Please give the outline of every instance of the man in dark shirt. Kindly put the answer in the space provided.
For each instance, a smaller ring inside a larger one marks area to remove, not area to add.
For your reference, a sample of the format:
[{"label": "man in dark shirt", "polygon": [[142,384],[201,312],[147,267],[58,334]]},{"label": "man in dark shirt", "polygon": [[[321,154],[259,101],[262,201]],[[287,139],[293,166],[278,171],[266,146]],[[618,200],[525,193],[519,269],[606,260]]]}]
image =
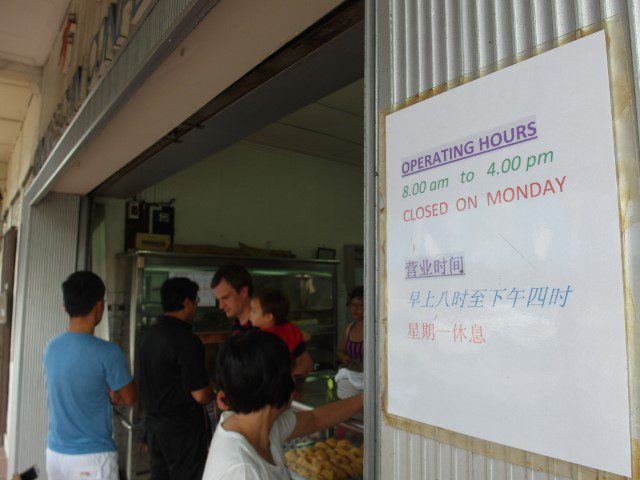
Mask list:
[{"label": "man in dark shirt", "polygon": [[227,316],[232,322],[232,334],[245,332],[253,327],[250,320],[249,321],[251,308],[250,303],[253,292],[253,287],[251,275],[244,267],[233,264],[229,264],[220,267],[215,273],[211,283],[211,286],[218,303],[219,308],[223,310]]},{"label": "man in dark shirt", "polygon": [[164,315],[158,318],[157,323],[144,331],[141,337],[139,370],[142,399],[146,410],[146,424],[151,461],[151,475],[153,480],[201,480],[211,436],[211,426],[204,405],[212,400],[213,394],[205,368],[203,344],[193,332],[191,323],[196,315],[198,299],[198,285],[187,278],[177,278],[166,280],[160,289]]}]

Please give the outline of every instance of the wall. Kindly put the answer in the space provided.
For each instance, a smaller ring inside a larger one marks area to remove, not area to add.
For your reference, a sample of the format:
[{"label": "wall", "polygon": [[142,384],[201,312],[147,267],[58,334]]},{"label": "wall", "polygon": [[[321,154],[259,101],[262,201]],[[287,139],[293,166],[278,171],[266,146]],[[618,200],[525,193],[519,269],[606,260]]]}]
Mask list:
[{"label": "wall", "polygon": [[[375,150],[377,131],[377,112],[418,93],[522,52],[614,15],[628,15],[637,102],[638,98],[638,50],[640,42],[636,30],[638,23],[638,2],[615,0],[498,0],[458,1],[376,0],[370,17],[368,34],[372,40],[369,44],[375,51],[369,61],[366,80],[375,84],[375,89],[370,91],[367,143],[370,149],[366,160],[373,166],[380,154]],[[473,453],[465,448],[454,448],[443,442],[428,439],[389,427],[381,418],[378,410],[377,478],[412,479],[550,479],[556,476]],[[377,353],[379,366],[380,352],[373,351],[373,343],[368,341],[370,358]],[[638,427],[634,419],[632,423],[633,436],[637,438]],[[370,224],[367,237],[375,236],[375,226]],[[580,470],[576,468],[566,476],[578,477]],[[375,261],[368,262],[371,271],[376,268]],[[375,179],[370,176],[367,185],[375,185]],[[372,331],[367,339],[374,338]],[[374,333],[380,336],[380,328]]]},{"label": "wall", "polygon": [[[107,309],[116,302],[115,294],[117,255],[124,251],[125,213],[126,201],[121,199],[103,198],[94,198],[91,219],[90,243],[91,253],[89,269],[103,278],[107,290],[106,295]],[[96,336],[108,340],[109,331],[108,318],[108,311],[106,311],[103,320],[96,330]]]},{"label": "wall", "polygon": [[363,219],[362,193],[363,189],[362,167],[341,163],[243,141],[175,175],[142,192],[141,198],[148,201],[176,199],[175,242],[179,244],[211,244],[236,247],[239,241],[254,247],[292,250],[299,258],[315,258],[317,247],[334,248],[341,259],[343,244],[362,243]]}]

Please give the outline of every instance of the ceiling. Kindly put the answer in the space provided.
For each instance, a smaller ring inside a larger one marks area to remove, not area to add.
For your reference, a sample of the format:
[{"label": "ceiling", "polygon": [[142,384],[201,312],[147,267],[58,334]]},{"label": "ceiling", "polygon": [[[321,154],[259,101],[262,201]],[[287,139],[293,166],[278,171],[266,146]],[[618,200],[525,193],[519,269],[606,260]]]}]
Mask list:
[{"label": "ceiling", "polygon": [[32,66],[43,66],[48,57],[51,46],[60,28],[70,0],[0,0],[0,58]]},{"label": "ceiling", "polygon": [[34,82],[38,82],[42,67],[47,59],[70,2],[69,0],[0,0],[0,163],[5,163],[9,161],[22,127],[29,103],[34,95]]},{"label": "ceiling", "polygon": [[33,93],[32,87],[28,81],[23,81],[2,77],[2,69],[0,69],[0,163],[7,163],[10,159],[14,147],[22,128],[29,103],[32,99]]},{"label": "ceiling", "polygon": [[336,161],[362,165],[363,161],[364,142],[364,81],[361,79],[315,102],[310,104],[253,134],[248,136],[245,140]]}]

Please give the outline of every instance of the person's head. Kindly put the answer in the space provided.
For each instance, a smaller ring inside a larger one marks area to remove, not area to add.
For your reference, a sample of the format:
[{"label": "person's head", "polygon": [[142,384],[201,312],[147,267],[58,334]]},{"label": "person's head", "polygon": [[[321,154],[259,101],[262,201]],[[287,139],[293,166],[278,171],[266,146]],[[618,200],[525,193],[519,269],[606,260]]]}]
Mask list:
[{"label": "person's head", "polygon": [[69,276],[62,284],[63,297],[65,309],[69,316],[73,318],[82,317],[91,319],[96,326],[101,321],[104,310],[104,304],[105,286],[100,277],[93,273],[88,271],[77,271]]},{"label": "person's head", "polygon": [[352,318],[357,321],[363,320],[364,316],[364,291],[363,286],[356,286],[349,292],[347,304],[350,310]]},{"label": "person's head", "polygon": [[161,299],[163,310],[166,314],[170,314],[186,321],[191,321],[195,318],[197,311],[199,285],[186,277],[174,277],[167,280],[161,285]]},{"label": "person's head", "polygon": [[287,322],[290,305],[287,299],[281,291],[274,289],[261,289],[255,293],[251,301],[251,310],[250,319],[253,325],[260,328],[270,327],[274,325],[279,325]]},{"label": "person's head", "polygon": [[261,410],[266,407],[283,410],[289,407],[295,384],[291,373],[292,365],[291,355],[284,341],[274,334],[258,330],[252,330],[246,333],[232,336],[220,349],[216,363],[216,382],[224,397],[224,403],[236,413],[247,414]]},{"label": "person's head", "polygon": [[246,310],[248,310],[251,297],[253,294],[253,285],[250,273],[244,267],[233,264],[229,264],[220,267],[215,273],[211,282],[211,286],[220,308],[224,311],[228,318],[234,318],[240,316]]}]

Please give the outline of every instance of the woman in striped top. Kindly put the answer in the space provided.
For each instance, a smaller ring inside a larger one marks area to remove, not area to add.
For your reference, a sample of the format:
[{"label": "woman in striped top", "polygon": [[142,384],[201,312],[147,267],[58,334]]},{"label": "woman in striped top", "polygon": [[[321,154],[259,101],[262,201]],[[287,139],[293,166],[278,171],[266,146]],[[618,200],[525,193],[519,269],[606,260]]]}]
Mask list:
[{"label": "woman in striped top", "polygon": [[342,366],[347,367],[355,362],[362,362],[364,355],[364,330],[363,326],[364,312],[364,303],[363,305],[364,294],[362,286],[357,286],[349,293],[347,306],[348,304],[353,321],[346,326],[345,331],[338,348],[338,356]]}]

